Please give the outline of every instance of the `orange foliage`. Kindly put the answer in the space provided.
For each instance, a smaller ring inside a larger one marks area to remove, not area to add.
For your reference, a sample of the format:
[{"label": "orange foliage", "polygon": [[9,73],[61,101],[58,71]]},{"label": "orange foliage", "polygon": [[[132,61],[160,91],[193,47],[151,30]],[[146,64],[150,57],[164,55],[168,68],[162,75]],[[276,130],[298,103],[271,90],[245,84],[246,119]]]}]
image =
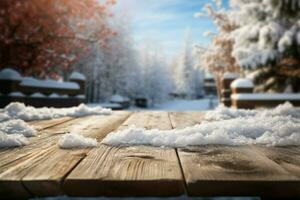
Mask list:
[{"label": "orange foliage", "polygon": [[97,43],[105,47],[106,42],[113,33],[106,25],[106,21],[110,14],[109,9],[111,5],[115,4],[115,0],[108,0],[100,2],[99,0],[5,0],[0,0],[0,69],[8,66],[16,68],[23,73],[42,77],[54,75],[64,70],[68,70],[71,64],[75,62],[81,54],[88,51],[91,44]]}]

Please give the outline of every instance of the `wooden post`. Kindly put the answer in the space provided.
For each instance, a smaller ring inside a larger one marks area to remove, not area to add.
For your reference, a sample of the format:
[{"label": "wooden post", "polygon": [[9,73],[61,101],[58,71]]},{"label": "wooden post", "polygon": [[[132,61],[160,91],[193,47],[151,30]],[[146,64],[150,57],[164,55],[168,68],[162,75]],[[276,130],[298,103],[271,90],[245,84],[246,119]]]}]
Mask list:
[{"label": "wooden post", "polygon": [[77,72],[73,72],[70,77],[69,80],[70,82],[74,82],[78,84],[80,87],[79,95],[84,95],[85,93],[85,85],[86,79],[84,75]]},{"label": "wooden post", "polygon": [[230,107],[231,105],[231,90],[230,86],[233,81],[239,77],[239,75],[235,73],[231,73],[227,72],[223,75],[221,87],[221,101],[226,107]]},{"label": "wooden post", "polygon": [[240,109],[253,109],[254,107],[254,106],[250,101],[252,100],[239,100],[238,97],[241,94],[246,94],[253,93],[254,89],[254,85],[251,79],[237,79],[231,83],[231,98],[230,96],[232,106],[233,106]]}]

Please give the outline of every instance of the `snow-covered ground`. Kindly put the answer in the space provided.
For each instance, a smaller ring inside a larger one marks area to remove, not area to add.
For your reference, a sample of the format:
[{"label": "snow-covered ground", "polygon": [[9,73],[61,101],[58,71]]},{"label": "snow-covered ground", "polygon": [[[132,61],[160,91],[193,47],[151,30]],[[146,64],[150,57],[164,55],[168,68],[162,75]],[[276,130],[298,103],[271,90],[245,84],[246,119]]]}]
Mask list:
[{"label": "snow-covered ground", "polygon": [[218,99],[214,98],[207,98],[196,100],[195,100],[175,99],[166,101],[160,104],[155,105],[154,107],[150,107],[146,109],[143,109],[135,107],[129,108],[132,110],[152,110],[171,111],[179,111],[177,112],[186,111],[204,111],[214,109],[218,104]]}]

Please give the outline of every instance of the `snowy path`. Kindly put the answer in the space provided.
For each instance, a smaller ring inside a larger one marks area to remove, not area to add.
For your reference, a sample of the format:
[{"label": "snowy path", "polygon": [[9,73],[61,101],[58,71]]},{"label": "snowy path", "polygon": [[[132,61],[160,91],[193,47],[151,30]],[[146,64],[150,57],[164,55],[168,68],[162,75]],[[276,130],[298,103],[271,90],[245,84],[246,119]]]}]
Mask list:
[{"label": "snowy path", "polygon": [[129,110],[151,110],[170,111],[178,112],[191,111],[203,111],[210,110],[216,107],[218,103],[218,99],[212,99],[212,100],[205,98],[206,99],[193,100],[189,100],[179,99],[169,100],[164,102],[160,104],[155,105],[153,108],[144,109],[136,108],[132,108]]},{"label": "snowy path", "polygon": [[202,122],[204,112],[181,113],[167,112],[114,112],[109,116],[92,116],[54,121],[49,121],[51,127],[45,121],[32,123],[33,126],[38,127],[38,137],[29,138],[30,142],[27,146],[11,149],[0,149],[0,193],[2,198],[27,198],[31,196],[49,196],[68,195],[80,197],[91,196],[123,196],[127,197],[138,196],[146,197],[153,196],[260,196],[266,197],[276,195],[296,197],[300,197],[300,148],[296,146],[282,147],[242,146],[226,146],[218,145],[178,148],[163,148],[151,146],[129,146],[117,147],[109,146],[99,143],[96,148],[64,150],[59,148],[57,143],[61,135],[74,130],[87,137],[94,138],[100,142],[108,134],[115,130],[123,130],[133,125],[139,128],[167,130],[186,127]]}]

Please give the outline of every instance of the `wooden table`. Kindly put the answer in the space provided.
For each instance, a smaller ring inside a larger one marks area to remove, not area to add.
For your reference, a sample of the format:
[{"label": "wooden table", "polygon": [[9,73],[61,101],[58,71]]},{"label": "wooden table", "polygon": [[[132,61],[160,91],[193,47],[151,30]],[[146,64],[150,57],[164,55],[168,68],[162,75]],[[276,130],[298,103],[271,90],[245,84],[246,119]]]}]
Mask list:
[{"label": "wooden table", "polygon": [[278,147],[244,146],[233,147],[227,146],[206,146],[183,148],[161,148],[146,146],[115,147],[99,144],[97,148],[87,149],[67,150],[59,149],[57,143],[61,135],[69,131],[74,130],[86,136],[94,138],[100,141],[110,132],[119,129],[124,129],[131,125],[139,127],[164,129],[181,128],[199,123],[203,118],[204,113],[199,112],[179,113],[155,112],[136,112],[134,113],[118,111],[109,116],[91,116],[80,118],[64,118],[45,121],[30,122],[39,132],[38,137],[30,138],[30,144],[20,148],[0,150],[0,198],[22,198],[64,195],[86,197],[91,196],[120,196],[124,197],[139,196],[228,196],[300,197],[300,147]]}]

